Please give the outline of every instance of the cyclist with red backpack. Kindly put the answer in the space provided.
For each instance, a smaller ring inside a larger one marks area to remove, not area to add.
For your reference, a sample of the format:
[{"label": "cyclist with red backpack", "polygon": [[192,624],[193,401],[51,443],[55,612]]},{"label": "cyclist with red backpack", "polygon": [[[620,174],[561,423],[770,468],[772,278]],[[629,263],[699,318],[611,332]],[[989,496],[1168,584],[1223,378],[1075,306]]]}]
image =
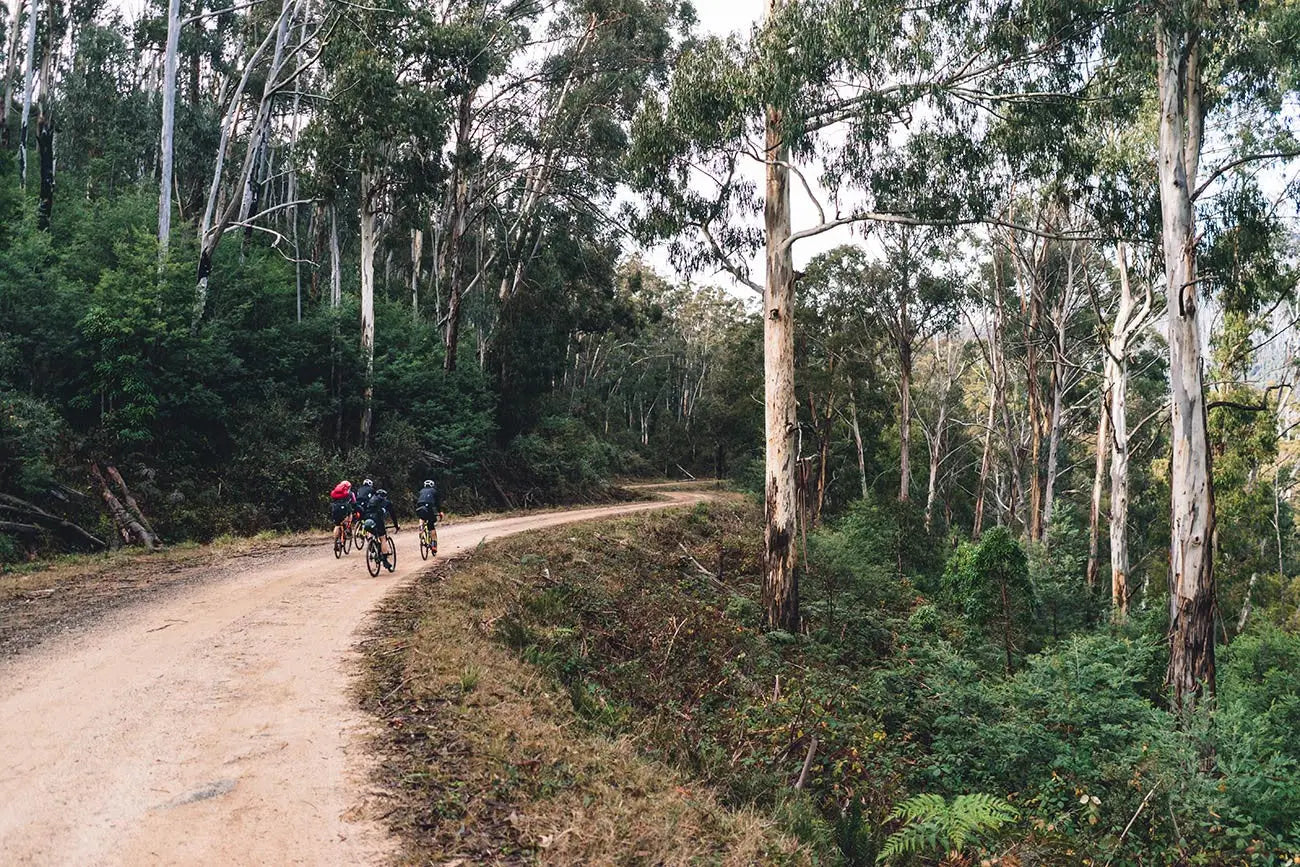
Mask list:
[{"label": "cyclist with red backpack", "polygon": [[335,539],[337,543],[342,540],[344,531],[344,523],[356,508],[357,501],[350,481],[344,479],[335,486],[330,495],[330,514],[335,527]]}]

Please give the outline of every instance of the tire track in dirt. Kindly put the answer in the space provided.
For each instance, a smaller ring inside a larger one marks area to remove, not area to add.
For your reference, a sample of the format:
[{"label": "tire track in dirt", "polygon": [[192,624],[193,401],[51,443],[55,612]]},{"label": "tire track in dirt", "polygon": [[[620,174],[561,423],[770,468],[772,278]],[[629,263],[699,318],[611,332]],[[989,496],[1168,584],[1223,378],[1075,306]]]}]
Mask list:
[{"label": "tire track in dirt", "polygon": [[[366,808],[370,759],[365,750],[368,721],[351,699],[355,643],[368,615],[386,593],[426,565],[418,557],[418,534],[410,530],[397,535],[398,569],[372,580],[357,552],[337,562],[325,539],[317,549],[265,561],[233,560],[226,572],[159,599],[111,611],[101,621],[0,664],[0,853],[5,864],[355,864],[381,861],[394,850],[384,830]],[[483,540],[557,525],[703,501],[710,493],[660,491],[663,500],[447,525],[439,529],[443,556],[471,550]]]}]

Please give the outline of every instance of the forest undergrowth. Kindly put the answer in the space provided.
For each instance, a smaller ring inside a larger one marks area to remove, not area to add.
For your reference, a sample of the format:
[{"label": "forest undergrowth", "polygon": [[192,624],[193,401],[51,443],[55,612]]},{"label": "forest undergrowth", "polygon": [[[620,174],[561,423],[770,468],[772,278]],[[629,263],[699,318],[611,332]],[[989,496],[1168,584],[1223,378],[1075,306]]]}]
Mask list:
[{"label": "forest undergrowth", "polygon": [[[1163,625],[1145,614],[1116,629],[1099,616],[1100,606],[1079,594],[1050,613],[1052,571],[1001,530],[957,547],[924,536],[897,507],[860,509],[809,537],[804,634],[765,631],[759,607],[755,506],[736,498],[669,515],[648,515],[519,537],[475,555],[394,601],[369,652],[368,704],[386,721],[384,778],[400,790],[397,827],[441,853],[564,862],[555,845],[589,859],[657,863],[807,859],[820,864],[1283,864],[1300,855],[1300,759],[1293,735],[1300,720],[1300,639],[1262,623],[1224,648],[1217,708],[1179,726],[1165,708]],[[636,843],[675,810],[693,819],[674,839],[700,841],[700,849],[670,857]],[[1001,581],[1019,582],[1032,604],[1004,619],[988,606]],[[798,840],[796,857],[781,841]]]}]

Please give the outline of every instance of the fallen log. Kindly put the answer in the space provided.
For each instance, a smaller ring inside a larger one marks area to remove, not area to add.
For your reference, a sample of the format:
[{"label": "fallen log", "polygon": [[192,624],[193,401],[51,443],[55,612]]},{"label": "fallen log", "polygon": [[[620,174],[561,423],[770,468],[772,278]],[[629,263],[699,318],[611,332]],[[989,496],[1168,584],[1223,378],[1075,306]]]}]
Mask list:
[{"label": "fallen log", "polygon": [[157,538],[157,535],[132,495],[123,478],[115,466],[107,465],[106,470],[110,478],[117,486],[121,492],[127,508],[132,515],[149,534]]},{"label": "fallen log", "polygon": [[150,550],[156,550],[162,546],[157,536],[140,523],[122,503],[111,490],[98,464],[91,462],[90,467],[91,474],[98,484],[100,494],[113,521],[126,544],[140,544]]},{"label": "fallen log", "polygon": [[26,519],[25,523],[39,523],[70,540],[93,551],[101,551],[109,548],[107,543],[78,525],[51,513],[30,502],[9,494],[0,493],[0,509],[13,513]]}]

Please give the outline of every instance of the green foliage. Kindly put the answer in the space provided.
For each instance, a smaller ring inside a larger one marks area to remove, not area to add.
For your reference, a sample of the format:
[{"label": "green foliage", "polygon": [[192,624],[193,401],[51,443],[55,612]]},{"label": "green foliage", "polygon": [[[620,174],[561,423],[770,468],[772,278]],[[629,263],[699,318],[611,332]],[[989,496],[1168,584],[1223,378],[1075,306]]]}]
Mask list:
[{"label": "green foliage", "polygon": [[947,596],[969,622],[997,637],[1004,647],[1007,667],[1010,671],[1016,640],[1028,630],[1034,610],[1034,588],[1029,578],[1028,562],[1024,550],[1006,527],[998,526],[985,532],[978,544],[963,542],[949,561],[944,573],[944,589]]},{"label": "green foliage", "polygon": [[26,496],[44,493],[55,483],[57,452],[63,424],[58,416],[44,403],[19,393],[11,392],[0,392],[0,489]]},{"label": "green foliage", "polygon": [[908,799],[893,810],[887,818],[887,822],[902,822],[901,827],[889,836],[877,859],[882,863],[906,854],[962,852],[988,834],[999,830],[1019,816],[1016,808],[1002,798],[982,793],[958,795],[949,802],[939,795],[921,794]]}]

